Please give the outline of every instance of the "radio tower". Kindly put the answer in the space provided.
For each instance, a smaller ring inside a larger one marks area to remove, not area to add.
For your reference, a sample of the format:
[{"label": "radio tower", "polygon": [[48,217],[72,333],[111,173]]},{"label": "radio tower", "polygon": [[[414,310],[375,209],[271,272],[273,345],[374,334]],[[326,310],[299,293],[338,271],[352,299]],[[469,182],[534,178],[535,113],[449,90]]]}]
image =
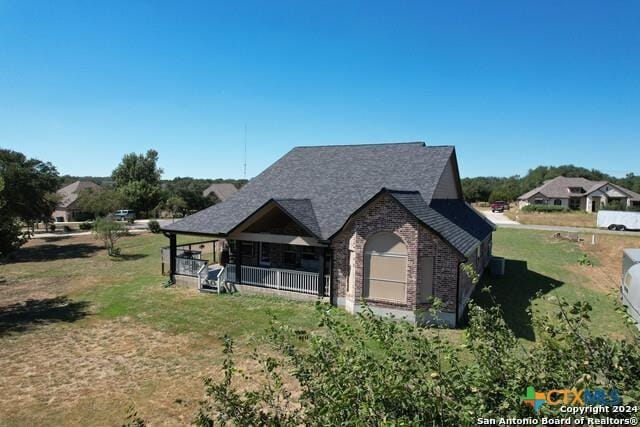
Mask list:
[{"label": "radio tower", "polygon": [[247,163],[247,126],[245,122],[244,129],[244,171],[243,178],[246,179]]}]

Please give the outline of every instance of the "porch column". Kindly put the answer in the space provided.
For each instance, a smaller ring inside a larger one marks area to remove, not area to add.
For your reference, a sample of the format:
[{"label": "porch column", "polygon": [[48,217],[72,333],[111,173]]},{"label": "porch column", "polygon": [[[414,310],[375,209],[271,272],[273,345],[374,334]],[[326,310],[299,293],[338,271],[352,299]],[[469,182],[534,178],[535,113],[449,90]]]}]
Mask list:
[{"label": "porch column", "polygon": [[318,296],[322,298],[325,293],[325,248],[322,247],[317,249],[319,261],[319,268],[318,289]]},{"label": "porch column", "polygon": [[236,252],[235,256],[236,264],[236,283],[242,283],[242,242],[236,239],[235,244]]},{"label": "porch column", "polygon": [[169,274],[171,282],[174,282],[174,277],[176,270],[177,243],[177,238],[176,234],[169,234],[170,252],[170,269]]}]

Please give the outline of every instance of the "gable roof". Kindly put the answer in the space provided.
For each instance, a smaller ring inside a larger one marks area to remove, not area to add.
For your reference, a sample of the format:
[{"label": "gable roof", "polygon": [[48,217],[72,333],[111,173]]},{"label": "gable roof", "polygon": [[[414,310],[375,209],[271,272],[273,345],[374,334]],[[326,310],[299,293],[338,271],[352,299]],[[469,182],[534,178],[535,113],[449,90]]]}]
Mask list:
[{"label": "gable roof", "polygon": [[462,200],[452,199],[434,199],[428,205],[418,192],[389,190],[389,194],[403,206],[428,228],[432,230],[450,244],[461,254],[465,256],[487,237],[491,232],[495,230],[495,226]]},{"label": "gable roof", "polygon": [[[594,181],[578,177],[564,177],[560,176],[547,181],[540,186],[533,189],[518,197],[519,200],[528,199],[539,193],[548,198],[568,198],[571,196],[584,196],[608,184],[626,193],[634,199],[640,199],[640,195],[632,191],[606,181]],[[575,187],[583,189],[583,193],[573,193],[568,190]]]},{"label": "gable roof", "polygon": [[66,208],[70,206],[77,200],[79,193],[83,190],[87,189],[100,190],[101,188],[100,186],[90,181],[80,181],[78,180],[56,191],[60,199],[57,206],[60,208]]},{"label": "gable roof", "polygon": [[224,201],[230,197],[233,194],[238,191],[234,184],[228,183],[213,183],[203,191],[203,196],[206,197],[213,192],[220,201]]},{"label": "gable roof", "polygon": [[[448,161],[456,152],[452,146],[428,147],[422,142],[408,143],[299,147],[294,148],[224,202],[210,207],[163,228],[168,231],[202,234],[214,234],[225,235],[269,200],[307,199],[317,223],[317,234],[320,239],[327,240],[345,223],[349,216],[383,188],[398,188],[416,190],[428,204]],[[298,202],[295,207],[290,205],[286,209],[299,212],[303,204]]]}]

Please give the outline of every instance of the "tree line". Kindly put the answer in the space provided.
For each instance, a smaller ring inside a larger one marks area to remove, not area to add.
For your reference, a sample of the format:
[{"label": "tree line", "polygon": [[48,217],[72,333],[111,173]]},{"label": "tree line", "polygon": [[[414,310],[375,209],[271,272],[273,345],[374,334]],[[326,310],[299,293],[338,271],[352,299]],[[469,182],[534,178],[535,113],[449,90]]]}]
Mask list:
[{"label": "tree line", "polygon": [[[134,209],[138,215],[145,217],[154,217],[163,212],[173,215],[186,214],[203,209],[219,201],[214,196],[204,197],[203,192],[211,183],[222,182],[231,182],[238,188],[245,184],[247,180],[209,180],[180,177],[169,180],[161,180],[163,171],[158,165],[159,154],[156,150],[151,149],[143,154],[130,153],[123,156],[122,160],[115,168],[110,177],[82,177],[100,185],[98,190],[83,190],[78,197],[77,207],[91,218],[103,217],[120,209]],[[74,181],[76,177],[59,175],[57,168],[51,163],[28,157],[16,151],[0,148],[0,256],[5,256],[27,241],[36,223],[52,221],[51,215],[60,201],[57,190]]]},{"label": "tree line", "polygon": [[640,194],[640,176],[630,173],[623,178],[614,177],[595,169],[589,169],[573,165],[562,165],[560,166],[540,166],[529,170],[527,174],[523,176],[516,175],[509,177],[478,177],[462,179],[462,186],[465,199],[469,202],[492,202],[498,200],[512,201],[521,195],[541,185],[546,181],[560,176],[569,177],[580,177],[596,181],[608,181],[626,188]]}]

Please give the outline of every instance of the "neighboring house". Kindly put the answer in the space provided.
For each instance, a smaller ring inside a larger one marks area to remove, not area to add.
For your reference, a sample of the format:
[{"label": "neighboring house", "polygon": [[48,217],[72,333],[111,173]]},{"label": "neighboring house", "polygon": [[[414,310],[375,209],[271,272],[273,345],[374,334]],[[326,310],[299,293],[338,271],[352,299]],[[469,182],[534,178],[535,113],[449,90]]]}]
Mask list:
[{"label": "neighboring house", "polygon": [[80,216],[83,213],[78,209],[77,204],[78,197],[81,192],[86,189],[92,189],[96,191],[101,190],[100,186],[90,181],[75,181],[75,182],[64,187],[58,190],[57,193],[60,199],[56,208],[52,215],[55,222],[66,222],[82,220]]},{"label": "neighboring house", "polygon": [[547,181],[542,185],[517,198],[519,209],[531,204],[539,204],[560,206],[575,210],[580,210],[588,212],[597,212],[601,206],[615,202],[626,208],[640,206],[640,194],[606,181],[593,181],[583,178],[569,178],[560,176]]},{"label": "neighboring house", "polygon": [[170,240],[170,274],[179,283],[184,276],[204,271],[207,262],[177,255],[176,234],[207,236],[227,240],[230,250],[230,262],[223,271],[239,292],[254,291],[328,298],[333,304],[357,313],[364,301],[378,315],[392,314],[418,323],[429,319],[427,312],[435,296],[443,302],[438,319],[453,327],[461,317],[474,287],[472,281],[460,268],[462,263],[471,263],[481,275],[490,260],[493,225],[463,200],[455,149],[449,146],[431,147],[419,143],[302,147],[293,149],[227,200],[162,228]]},{"label": "neighboring house", "polygon": [[230,183],[213,183],[208,188],[203,191],[203,196],[207,198],[210,194],[214,194],[218,200],[222,202],[226,200],[232,195],[238,191],[234,185]]}]

